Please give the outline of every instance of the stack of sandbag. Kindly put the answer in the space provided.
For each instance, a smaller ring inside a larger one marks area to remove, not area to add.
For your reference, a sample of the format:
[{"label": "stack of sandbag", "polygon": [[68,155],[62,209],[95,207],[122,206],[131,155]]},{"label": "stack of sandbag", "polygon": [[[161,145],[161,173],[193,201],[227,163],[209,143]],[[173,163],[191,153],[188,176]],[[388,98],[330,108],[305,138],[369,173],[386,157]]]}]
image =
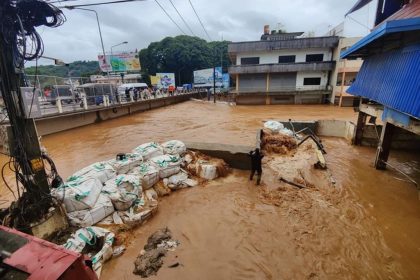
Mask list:
[{"label": "stack of sandbag", "polygon": [[122,174],[106,182],[102,192],[108,195],[112,202],[116,210],[124,211],[130,208],[141,195],[142,191],[140,184],[140,177],[136,175],[128,175]]},{"label": "stack of sandbag", "polygon": [[163,155],[163,149],[158,143],[154,142],[148,142],[150,143],[146,143],[139,146],[134,149],[133,152],[134,153],[141,155],[144,161],[146,161],[154,157],[158,156]]},{"label": "stack of sandbag", "polygon": [[147,162],[148,163],[143,163],[131,170],[130,173],[131,174],[139,176],[141,184],[143,190],[146,190],[152,188],[159,180],[159,170],[154,166]]},{"label": "stack of sandbag", "polygon": [[75,173],[66,180],[69,181],[75,181],[79,180],[80,177],[87,178],[94,178],[98,179],[101,183],[104,183],[115,176],[116,175],[116,171],[114,169],[109,163],[105,162],[99,162],[92,164],[82,169]]},{"label": "stack of sandbag", "polygon": [[99,179],[90,177],[85,177],[81,176],[67,182],[56,189],[52,190],[52,194],[56,199],[64,204],[70,223],[75,226],[89,226],[95,224],[101,220],[114,212],[113,204],[108,196],[101,193],[103,186]]},{"label": "stack of sandbag", "polygon": [[174,155],[178,155],[182,156],[186,151],[186,146],[182,141],[176,140],[171,140],[162,144],[162,147],[165,154]]},{"label": "stack of sandbag", "polygon": [[113,168],[116,172],[118,174],[127,174],[129,171],[138,166],[143,162],[143,158],[140,154],[136,153],[127,153],[126,155],[125,153],[121,159],[117,159],[111,160],[108,162]]},{"label": "stack of sandbag", "polygon": [[181,159],[179,155],[163,155],[155,157],[154,157],[150,160],[151,164],[159,170],[159,176],[161,179],[166,178],[178,173],[180,172]]}]

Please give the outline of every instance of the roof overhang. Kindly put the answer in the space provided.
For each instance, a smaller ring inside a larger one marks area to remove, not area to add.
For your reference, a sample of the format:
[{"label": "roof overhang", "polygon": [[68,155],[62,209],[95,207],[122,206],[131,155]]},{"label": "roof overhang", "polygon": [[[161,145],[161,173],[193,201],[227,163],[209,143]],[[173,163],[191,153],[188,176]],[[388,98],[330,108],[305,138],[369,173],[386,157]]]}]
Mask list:
[{"label": "roof overhang", "polygon": [[369,49],[373,47],[377,48],[378,42],[382,45],[384,45],[386,41],[391,38],[393,40],[388,40],[390,42],[395,42],[395,40],[392,36],[397,34],[413,32],[420,32],[420,17],[413,18],[388,21],[384,23],[379,26],[368,35],[360,40],[347,50],[341,53],[340,58],[351,58],[364,57],[369,55]]},{"label": "roof overhang", "polygon": [[358,0],[356,3],[345,15],[346,17],[349,14],[354,12],[362,8],[366,5],[370,3],[373,0]]}]

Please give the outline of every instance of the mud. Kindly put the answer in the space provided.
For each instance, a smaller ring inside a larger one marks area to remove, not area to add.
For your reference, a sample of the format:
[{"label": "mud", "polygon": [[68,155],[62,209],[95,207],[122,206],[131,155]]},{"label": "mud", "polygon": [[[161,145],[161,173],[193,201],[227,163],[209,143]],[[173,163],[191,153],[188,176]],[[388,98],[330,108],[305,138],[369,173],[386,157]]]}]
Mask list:
[{"label": "mud", "polygon": [[[149,279],[377,279],[417,279],[420,274],[420,218],[420,205],[415,187],[395,171],[378,171],[373,168],[375,149],[351,146],[342,138],[324,138],[323,143],[328,153],[326,157],[329,172],[318,170],[313,173],[306,173],[315,159],[312,155],[298,152],[287,161],[265,157],[261,189],[248,180],[249,173],[236,170],[224,177],[204,186],[181,190],[160,198],[159,209],[152,220],[127,234],[128,247],[125,253],[104,266],[101,279],[140,279],[133,273],[133,262],[151,234],[161,227],[168,226],[183,245],[177,248],[175,257],[168,265],[181,261],[182,265],[174,269],[163,265],[156,276],[151,275]],[[180,104],[44,137],[43,143],[49,151],[63,177],[93,162],[108,159],[120,152],[126,152],[143,142],[178,139],[183,141],[251,145],[255,144],[255,135],[263,120],[292,118],[296,120],[337,119],[356,120],[352,109],[326,106],[235,106],[190,102]],[[419,154],[391,150],[390,161],[420,182]],[[277,181],[279,175],[304,180],[308,186],[301,190]],[[0,200],[12,197],[2,184]],[[308,165],[301,170],[303,179],[295,167],[305,161]],[[332,183],[318,184],[319,179],[331,179],[337,183]],[[306,141],[299,149],[305,149]]]},{"label": "mud", "polygon": [[[168,228],[164,228],[158,230],[151,235],[148,239],[143,251],[138,256],[134,263],[135,267],[133,273],[142,277],[146,278],[152,275],[156,275],[158,270],[162,267],[163,263],[163,259],[166,255],[167,249],[160,246],[163,242],[168,241],[172,238],[172,233]],[[168,267],[176,267],[171,265]]]}]

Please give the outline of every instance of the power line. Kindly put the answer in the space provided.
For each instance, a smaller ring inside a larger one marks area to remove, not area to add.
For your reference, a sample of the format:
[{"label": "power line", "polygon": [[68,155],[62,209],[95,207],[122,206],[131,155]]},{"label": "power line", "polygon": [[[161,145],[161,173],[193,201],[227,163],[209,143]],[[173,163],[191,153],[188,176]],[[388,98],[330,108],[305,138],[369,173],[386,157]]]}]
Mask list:
[{"label": "power line", "polygon": [[196,36],[188,24],[178,10],[174,4],[173,4],[172,0],[169,0],[171,4],[176,11],[179,16],[189,30],[192,34],[194,36]]},{"label": "power line", "polygon": [[165,13],[170,19],[179,29],[185,36],[186,34],[182,29],[174,20],[167,12],[161,4],[156,0],[155,1],[159,6]]},{"label": "power line", "polygon": [[212,41],[212,40],[200,18],[193,5],[191,1],[192,0],[189,0],[189,2],[195,14],[198,19],[199,22],[206,34],[210,41]]},{"label": "power line", "polygon": [[[145,1],[147,0],[116,0],[118,1],[103,2],[87,4],[82,4],[66,6],[57,7],[61,9],[64,8],[65,8],[69,9],[82,7],[93,6],[103,5],[110,4],[123,3],[130,2]],[[66,0],[69,1],[71,0]]]}]

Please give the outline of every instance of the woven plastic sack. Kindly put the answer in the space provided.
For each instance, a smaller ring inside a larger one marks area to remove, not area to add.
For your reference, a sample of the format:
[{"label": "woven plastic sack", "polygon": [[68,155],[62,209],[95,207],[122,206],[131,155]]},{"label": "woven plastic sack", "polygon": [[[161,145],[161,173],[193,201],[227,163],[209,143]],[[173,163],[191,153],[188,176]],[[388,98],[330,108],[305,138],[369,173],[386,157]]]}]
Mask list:
[{"label": "woven plastic sack", "polygon": [[176,155],[183,155],[186,151],[186,146],[182,141],[176,140],[172,140],[162,144],[163,149],[165,154]]},{"label": "woven plastic sack", "polygon": [[159,170],[154,166],[149,163],[142,163],[140,166],[136,167],[132,170],[131,170],[130,174],[138,175],[140,178],[141,186],[143,190],[146,190],[152,188],[159,180]]},{"label": "woven plastic sack", "polygon": [[137,166],[138,166],[143,162],[143,158],[140,154],[134,153],[128,153],[126,154],[125,155],[125,159],[121,160],[114,159],[109,161],[109,164],[113,167],[117,174],[126,174],[131,170]]},{"label": "woven plastic sack", "polygon": [[117,177],[110,180],[106,182],[102,192],[107,194],[111,200],[116,210],[123,211],[129,209],[133,204],[139,197],[142,192],[140,185],[140,177],[137,175],[118,175]]},{"label": "woven plastic sack", "polygon": [[115,210],[110,198],[106,195],[101,193],[98,198],[97,202],[95,204],[91,209],[87,210],[75,211],[67,214],[71,225],[80,227],[84,227],[91,226],[99,222],[104,219],[108,216],[112,214]]},{"label": "woven plastic sack", "polygon": [[268,129],[272,132],[275,133],[279,133],[284,127],[285,126],[281,123],[277,121],[269,120],[264,123],[264,127]]},{"label": "woven plastic sack", "polygon": [[155,166],[159,171],[159,177],[162,178],[166,178],[171,176],[180,172],[181,158],[177,155],[163,155],[161,156],[155,157],[151,159],[151,164]]},{"label": "woven plastic sack", "polygon": [[139,146],[134,149],[133,152],[134,153],[140,154],[143,158],[144,161],[146,161],[154,157],[161,155],[163,155],[163,149],[158,143],[154,142],[148,142],[150,143],[146,143]]},{"label": "woven plastic sack", "polygon": [[89,177],[98,179],[101,183],[104,183],[116,175],[116,172],[110,164],[106,162],[98,162],[93,164],[92,164],[78,171],[68,178],[67,181],[76,181],[80,179],[80,177],[88,178]]}]

